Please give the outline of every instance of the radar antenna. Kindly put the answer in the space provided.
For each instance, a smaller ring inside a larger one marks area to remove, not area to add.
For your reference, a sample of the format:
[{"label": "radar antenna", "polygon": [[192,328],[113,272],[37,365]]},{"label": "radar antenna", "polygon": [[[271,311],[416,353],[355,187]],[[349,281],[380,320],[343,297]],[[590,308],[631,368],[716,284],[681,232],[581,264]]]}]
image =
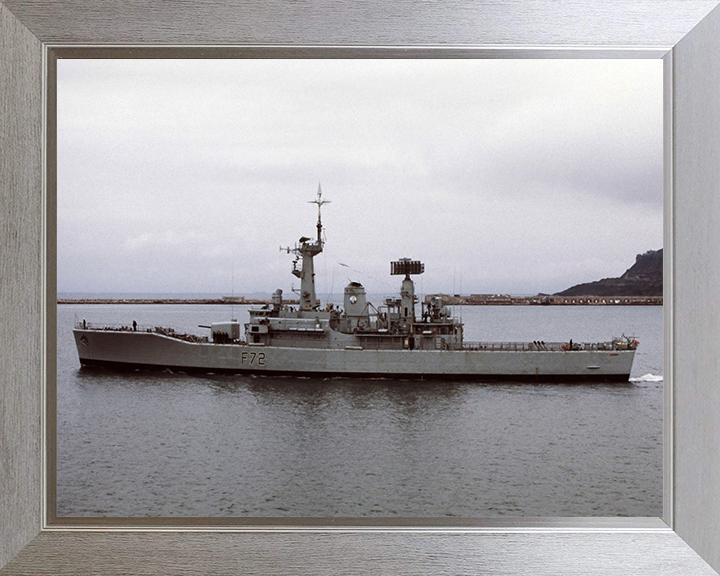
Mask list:
[{"label": "radar antenna", "polygon": [[405,324],[410,321],[415,321],[415,305],[416,299],[414,289],[414,284],[409,275],[418,275],[424,273],[424,264],[420,261],[403,258],[399,260],[391,262],[391,275],[405,275],[401,287],[401,321]]},{"label": "radar antenna", "polygon": [[322,236],[321,209],[322,205],[330,203],[332,201],[324,200],[322,198],[321,182],[318,186],[317,199],[307,202],[317,204],[318,208],[317,236],[317,241],[320,246],[323,244],[321,236]]}]

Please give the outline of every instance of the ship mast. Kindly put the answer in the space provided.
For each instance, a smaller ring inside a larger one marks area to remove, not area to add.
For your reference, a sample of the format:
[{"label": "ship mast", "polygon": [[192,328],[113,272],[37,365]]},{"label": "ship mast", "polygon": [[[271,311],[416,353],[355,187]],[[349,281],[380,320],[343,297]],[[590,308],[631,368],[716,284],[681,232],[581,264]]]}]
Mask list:
[{"label": "ship mast", "polygon": [[322,194],[321,186],[320,182],[318,186],[317,199],[307,202],[317,204],[318,208],[317,236],[317,243],[320,247],[321,252],[323,243],[321,236],[322,229],[321,216],[321,206],[324,204],[330,203],[330,201],[322,199]]},{"label": "ship mast", "polygon": [[399,260],[391,262],[391,275],[405,275],[401,287],[401,308],[400,313],[401,323],[404,325],[415,321],[415,306],[416,298],[414,290],[414,284],[410,276],[424,273],[424,264],[419,261],[412,260],[408,258],[403,258]]},{"label": "ship mast", "polygon": [[319,184],[316,199],[308,202],[318,205],[317,238],[316,242],[310,242],[310,238],[304,236],[299,239],[300,247],[296,244],[295,248],[284,248],[288,253],[292,252],[297,256],[302,256],[302,266],[299,271],[296,266],[297,259],[296,259],[292,273],[301,280],[300,299],[300,310],[307,311],[318,309],[319,303],[316,297],[314,281],[314,269],[313,258],[323,250],[321,211],[321,206],[331,202],[322,198],[322,194],[321,185]]}]

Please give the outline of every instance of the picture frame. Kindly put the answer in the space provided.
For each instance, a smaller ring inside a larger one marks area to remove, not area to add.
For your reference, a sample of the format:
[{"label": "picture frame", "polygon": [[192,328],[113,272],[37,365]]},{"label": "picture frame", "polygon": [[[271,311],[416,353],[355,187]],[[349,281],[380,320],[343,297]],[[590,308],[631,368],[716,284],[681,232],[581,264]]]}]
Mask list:
[{"label": "picture frame", "polygon": [[[61,2],[37,5],[30,0],[0,1],[0,83],[3,211],[0,229],[0,276],[3,334],[1,387],[0,502],[0,573],[281,573],[484,573],[525,574],[531,564],[535,574],[714,574],[720,567],[720,487],[712,482],[720,476],[720,457],[713,442],[720,433],[720,388],[713,385],[717,377],[719,266],[713,261],[718,235],[712,217],[718,201],[713,197],[720,174],[711,155],[720,142],[720,105],[711,98],[720,86],[720,12],[715,1],[595,2],[464,2],[460,5],[397,3],[348,4],[325,11],[320,3],[303,10],[238,0],[222,3],[171,4],[159,2]],[[320,522],[266,526],[156,525],[151,527],[59,526],[47,522],[45,410],[51,406],[42,388],[53,343],[42,323],[55,303],[45,278],[53,272],[52,256],[44,252],[55,209],[53,198],[44,195],[45,161],[51,166],[54,151],[45,143],[45,89],[49,50],[59,45],[122,45],[140,51],[148,46],[194,45],[201,51],[236,44],[268,55],[274,50],[307,51],[325,44],[327,55],[350,48],[371,47],[381,57],[399,51],[422,57],[489,53],[501,49],[507,57],[663,57],[665,64],[666,92],[665,355],[665,502],[663,519],[531,519],[444,523],[430,519],[407,522]]]}]

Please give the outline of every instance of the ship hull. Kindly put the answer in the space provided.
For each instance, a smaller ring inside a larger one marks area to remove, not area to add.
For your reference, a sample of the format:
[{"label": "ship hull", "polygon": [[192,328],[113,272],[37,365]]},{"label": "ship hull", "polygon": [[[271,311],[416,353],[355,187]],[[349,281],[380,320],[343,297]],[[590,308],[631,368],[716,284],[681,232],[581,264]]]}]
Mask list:
[{"label": "ship hull", "polygon": [[283,347],[189,342],[159,333],[76,329],[74,334],[81,365],[100,366],[120,370],[147,369],[169,369],[175,371],[206,373],[258,374],[272,376],[340,377],[509,381],[628,381],[635,350],[516,351],[508,350],[371,350]]}]

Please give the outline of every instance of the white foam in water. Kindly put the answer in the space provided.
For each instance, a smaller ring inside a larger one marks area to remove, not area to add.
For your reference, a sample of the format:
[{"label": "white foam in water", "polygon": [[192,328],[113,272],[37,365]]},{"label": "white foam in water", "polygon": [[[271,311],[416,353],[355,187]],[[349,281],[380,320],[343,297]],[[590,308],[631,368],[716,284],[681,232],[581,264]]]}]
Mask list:
[{"label": "white foam in water", "polygon": [[646,375],[640,377],[628,379],[632,382],[658,382],[663,381],[663,376],[661,375],[646,374]]}]

